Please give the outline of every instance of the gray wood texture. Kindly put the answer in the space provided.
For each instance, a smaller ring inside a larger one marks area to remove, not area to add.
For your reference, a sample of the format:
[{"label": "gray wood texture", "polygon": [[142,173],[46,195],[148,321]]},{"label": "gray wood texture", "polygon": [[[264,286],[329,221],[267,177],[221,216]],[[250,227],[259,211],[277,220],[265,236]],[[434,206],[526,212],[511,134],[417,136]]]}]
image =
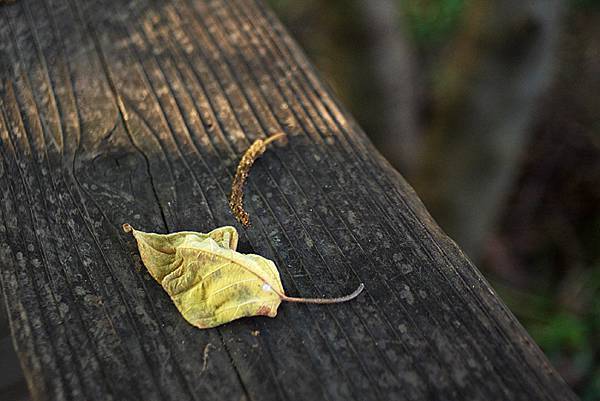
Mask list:
[{"label": "gray wood texture", "polygon": [[[17,350],[33,400],[565,400],[576,399],[536,345],[459,248],[440,231],[408,184],[376,151],[352,118],[338,102],[271,11],[255,0],[208,1],[21,0],[0,9],[0,277]],[[209,230],[217,226],[237,224],[228,209],[227,196],[238,158],[253,140],[281,130],[289,134],[288,146],[274,146],[255,164],[247,186],[246,204],[254,225],[241,233],[241,251],[258,253],[277,262],[285,288],[291,296],[345,295],[364,282],[367,290],[355,301],[340,305],[282,305],[277,318],[245,318],[217,329],[199,330],[185,323],[160,286],[144,270],[132,238],[120,230],[125,221],[146,231]]]}]

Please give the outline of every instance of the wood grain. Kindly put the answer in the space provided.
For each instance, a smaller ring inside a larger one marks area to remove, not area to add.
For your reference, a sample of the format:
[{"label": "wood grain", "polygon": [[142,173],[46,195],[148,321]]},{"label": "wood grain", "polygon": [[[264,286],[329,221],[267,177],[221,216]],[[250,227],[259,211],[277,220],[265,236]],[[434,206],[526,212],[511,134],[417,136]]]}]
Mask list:
[{"label": "wood grain", "polygon": [[[132,1],[22,0],[0,7],[0,241],[1,283],[7,300],[11,331],[34,400],[493,400],[561,400],[576,399],[532,340],[461,251],[440,231],[404,179],[383,160],[349,114],[340,105],[271,11],[255,0],[207,1],[196,0]],[[276,319],[261,318],[243,319],[214,330],[199,330],[185,323],[158,284],[143,269],[133,241],[119,229],[126,221],[145,231],[209,230],[220,225],[236,223],[228,208],[227,196],[238,159],[252,141],[278,131],[287,132],[289,144],[272,148],[255,164],[246,189],[246,203],[253,225],[241,233],[240,249],[273,259],[279,267],[287,294],[303,296],[337,296],[351,291],[362,281],[367,290],[354,302],[334,306],[283,305]]]}]

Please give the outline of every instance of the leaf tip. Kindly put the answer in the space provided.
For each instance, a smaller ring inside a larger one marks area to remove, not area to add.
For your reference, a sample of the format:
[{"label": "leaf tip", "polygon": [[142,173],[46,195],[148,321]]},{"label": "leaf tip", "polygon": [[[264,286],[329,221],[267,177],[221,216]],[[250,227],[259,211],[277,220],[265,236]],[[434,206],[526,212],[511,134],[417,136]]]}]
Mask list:
[{"label": "leaf tip", "polygon": [[130,224],[126,223],[125,222],[122,226],[124,232],[128,233],[133,232],[134,229],[133,228]]}]

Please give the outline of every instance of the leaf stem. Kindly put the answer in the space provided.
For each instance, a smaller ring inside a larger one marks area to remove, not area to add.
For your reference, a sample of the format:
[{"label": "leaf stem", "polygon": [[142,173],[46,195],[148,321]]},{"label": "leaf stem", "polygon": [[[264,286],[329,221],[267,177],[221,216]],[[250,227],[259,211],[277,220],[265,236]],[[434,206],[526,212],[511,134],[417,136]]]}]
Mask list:
[{"label": "leaf stem", "polygon": [[352,293],[348,295],[340,297],[334,298],[305,298],[289,297],[285,295],[280,295],[281,301],[291,302],[313,304],[333,304],[346,302],[351,300],[355,298],[362,292],[364,288],[364,284],[361,282],[357,289]]}]

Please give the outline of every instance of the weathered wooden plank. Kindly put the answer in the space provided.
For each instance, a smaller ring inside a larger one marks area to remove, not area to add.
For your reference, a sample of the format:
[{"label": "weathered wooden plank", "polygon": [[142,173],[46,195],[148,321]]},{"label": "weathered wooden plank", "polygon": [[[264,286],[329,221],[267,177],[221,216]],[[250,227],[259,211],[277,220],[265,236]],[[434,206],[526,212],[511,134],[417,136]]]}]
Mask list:
[{"label": "weathered wooden plank", "polygon": [[[361,400],[408,399],[488,400],[575,399],[546,359],[468,259],[435,225],[412,190],[373,148],[354,121],[335,100],[283,27],[264,5],[250,0],[222,1],[123,1],[22,0],[0,9],[0,94],[1,282],[7,298],[12,331],[34,399],[144,400],[233,399]],[[218,225],[236,224],[226,205],[229,187],[239,154],[255,139],[277,131],[286,131],[290,144],[268,151],[256,165],[249,181],[247,207],[254,221],[250,230],[241,229],[241,248],[273,259],[280,267],[285,288],[292,294],[342,294],[364,281],[367,291],[354,302],[338,306],[283,305],[277,318],[243,319],[213,330],[198,330],[185,323],[162,290],[143,269],[131,239],[119,231],[125,221],[147,231],[208,230]]]}]

